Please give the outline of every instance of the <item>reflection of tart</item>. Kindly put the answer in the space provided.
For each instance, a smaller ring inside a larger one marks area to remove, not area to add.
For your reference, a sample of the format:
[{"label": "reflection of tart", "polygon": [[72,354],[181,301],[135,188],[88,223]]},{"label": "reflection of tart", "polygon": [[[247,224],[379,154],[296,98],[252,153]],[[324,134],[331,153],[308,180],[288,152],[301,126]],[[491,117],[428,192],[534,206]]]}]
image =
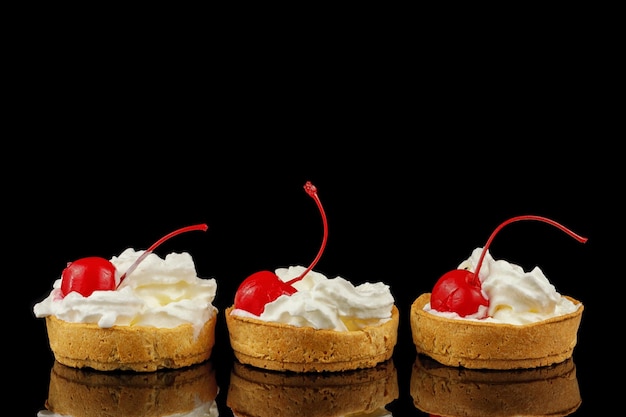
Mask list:
[{"label": "reflection of tart", "polygon": [[218,391],[214,369],[210,361],[180,370],[166,370],[149,373],[115,372],[103,372],[67,367],[55,361],[51,373],[48,398],[46,402],[46,409],[60,416],[83,417],[97,417],[105,415],[112,417],[157,417],[176,416],[194,412],[198,415],[218,415],[208,411],[216,409],[215,401]]},{"label": "reflection of tart", "polygon": [[581,401],[575,366],[571,358],[552,366],[530,369],[522,369],[506,371],[500,370],[472,370],[445,366],[423,355],[418,355],[413,367],[410,385],[410,391],[415,407],[426,413],[443,416],[460,417],[550,416],[555,417],[569,415],[579,408]]},{"label": "reflection of tart", "polygon": [[359,413],[377,415],[376,412],[384,411],[387,405],[399,397],[397,374],[393,361],[389,360],[371,368],[337,373],[289,373],[260,370],[234,361],[227,398],[227,404],[236,415],[242,417],[330,417],[351,415]]},{"label": "reflection of tart", "polygon": [[[518,325],[498,323],[476,320],[462,320],[434,315],[424,310],[425,305],[430,302],[430,292],[419,296],[411,306],[410,317],[413,339],[418,353],[423,353],[446,365],[470,368],[504,369],[529,368],[549,365],[563,361],[571,357],[577,341],[577,334],[583,310],[582,305],[574,312],[533,323]],[[576,304],[581,304],[572,298],[569,299]]]},{"label": "reflection of tart", "polygon": [[399,320],[399,313],[397,307],[393,306],[391,319],[381,324],[366,327],[362,329],[349,331],[339,331],[295,326],[279,323],[268,322],[253,318],[232,315],[232,305],[225,312],[232,347],[235,355],[241,362],[264,369],[301,372],[341,371],[372,367],[391,358],[397,339],[397,331]]}]

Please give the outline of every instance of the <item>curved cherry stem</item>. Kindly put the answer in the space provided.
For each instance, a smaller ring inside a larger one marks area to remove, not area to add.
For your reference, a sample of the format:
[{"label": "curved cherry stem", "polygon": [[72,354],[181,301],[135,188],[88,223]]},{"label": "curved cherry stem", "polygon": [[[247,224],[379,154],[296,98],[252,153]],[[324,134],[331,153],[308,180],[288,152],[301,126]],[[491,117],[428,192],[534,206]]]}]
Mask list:
[{"label": "curved cherry stem", "polygon": [[298,277],[291,280],[286,283],[290,285],[302,279],[306,274],[310,272],[320,259],[323,252],[325,248],[328,236],[328,227],[327,220],[325,212],[318,195],[317,194],[317,188],[309,181],[307,181],[304,188],[308,195],[314,199],[321,214],[324,228],[324,233],[322,242],[321,246],[316,257],[307,269]]},{"label": "curved cherry stem", "polygon": [[196,230],[200,230],[205,231],[208,229],[208,225],[204,224],[199,224],[197,225],[189,226],[181,228],[170,233],[158,240],[140,255],[130,267],[126,271],[120,278],[119,286],[124,279],[134,271],[140,262],[141,262],[160,245],[167,240],[175,236],[185,232]]},{"label": "curved cherry stem", "polygon": [[492,233],[484,247],[476,267],[471,284],[476,284],[483,261],[487,251],[495,235],[505,226],[513,222],[523,220],[535,220],[544,222],[556,227],[563,231],[575,239],[584,244],[588,239],[577,234],[559,223],[545,217],[532,215],[524,215],[520,216],[514,217],[500,224]]}]

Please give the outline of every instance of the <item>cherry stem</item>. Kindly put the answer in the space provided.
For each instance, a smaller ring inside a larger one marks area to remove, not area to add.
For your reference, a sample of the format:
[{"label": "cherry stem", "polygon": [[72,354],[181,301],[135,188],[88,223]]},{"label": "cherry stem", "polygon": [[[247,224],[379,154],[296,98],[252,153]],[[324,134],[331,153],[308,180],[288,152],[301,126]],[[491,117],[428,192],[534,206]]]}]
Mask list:
[{"label": "cherry stem", "polygon": [[588,239],[577,234],[559,223],[545,217],[532,215],[524,215],[520,216],[514,217],[500,224],[492,233],[483,249],[473,276],[472,284],[477,284],[476,280],[478,280],[479,273],[485,256],[492,241],[496,234],[505,226],[513,222],[523,220],[535,220],[544,222],[556,227],[563,231],[575,239],[584,244]]},{"label": "cherry stem", "polygon": [[310,272],[320,259],[323,252],[325,248],[328,236],[328,227],[326,215],[324,209],[317,193],[317,188],[309,181],[307,181],[304,188],[308,195],[314,199],[321,214],[323,223],[324,231],[322,243],[320,248],[316,257],[308,268],[298,277],[291,280],[287,282],[288,286],[302,279],[306,274]]},{"label": "cherry stem", "polygon": [[120,278],[119,286],[124,279],[134,271],[140,262],[141,262],[160,245],[167,240],[173,237],[182,233],[190,231],[199,230],[205,231],[208,229],[208,225],[204,224],[199,224],[181,228],[172,232],[161,238],[152,245],[139,256],[135,261]]}]

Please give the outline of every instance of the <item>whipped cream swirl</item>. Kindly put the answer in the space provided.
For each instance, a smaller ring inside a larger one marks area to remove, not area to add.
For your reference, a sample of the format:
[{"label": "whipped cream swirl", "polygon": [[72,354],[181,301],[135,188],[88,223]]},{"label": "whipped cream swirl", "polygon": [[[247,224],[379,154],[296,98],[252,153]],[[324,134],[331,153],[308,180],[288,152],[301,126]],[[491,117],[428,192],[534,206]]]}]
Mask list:
[{"label": "whipped cream swirl", "polygon": [[[275,300],[267,304],[262,314],[258,316],[240,309],[234,309],[231,314],[251,317],[265,321],[282,323],[302,327],[312,327],[316,329],[327,329],[341,331],[356,330],[371,325],[377,325],[390,319],[394,302],[389,286],[381,282],[373,283],[366,283],[356,286],[341,277],[330,279],[318,272],[311,271],[304,277],[292,285],[298,290],[293,295],[282,295]],[[278,268],[275,272],[279,279],[286,282],[301,275],[307,269],[302,266],[292,266],[288,268]]]},{"label": "whipped cream swirl", "polygon": [[[529,272],[524,271],[521,266],[502,260],[494,260],[487,250],[479,274],[483,295],[489,300],[488,317],[480,320],[491,322],[514,324],[519,325],[541,321],[549,318],[571,313],[580,308],[581,304],[575,304],[571,301],[557,292],[555,286],[548,281],[541,269],[537,266]],[[457,269],[466,269],[473,272],[476,268],[482,252],[482,248],[475,248],[471,256],[459,265]],[[450,318],[475,320],[483,315],[484,310],[480,310],[477,314],[464,317],[460,317],[457,313],[436,311],[428,304],[423,308],[430,313]]]},{"label": "whipped cream swirl", "polygon": [[[68,322],[85,323],[94,323],[103,328],[115,326],[150,326],[164,328],[173,328],[186,323],[191,323],[198,335],[204,324],[216,314],[217,310],[212,304],[216,294],[217,284],[215,279],[198,278],[192,256],[187,253],[170,253],[163,259],[151,252],[120,285],[116,290],[106,290],[94,291],[88,298],[74,291],[63,297],[61,291],[61,277],[55,281],[51,293],[42,301],[34,305],[35,316],[40,318],[51,315]],[[127,270],[144,251],[137,251],[129,247],[117,257],[110,259],[119,274]]]}]

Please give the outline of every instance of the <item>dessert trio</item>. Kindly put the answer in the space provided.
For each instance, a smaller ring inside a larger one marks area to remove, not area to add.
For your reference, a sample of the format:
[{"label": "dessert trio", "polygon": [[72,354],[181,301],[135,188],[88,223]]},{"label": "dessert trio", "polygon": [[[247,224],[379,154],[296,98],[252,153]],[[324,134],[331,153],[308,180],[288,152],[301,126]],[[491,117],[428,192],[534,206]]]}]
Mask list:
[{"label": "dessert trio", "polygon": [[[218,287],[216,279],[199,277],[190,253],[171,253],[162,258],[154,252],[161,243],[182,233],[207,230],[209,226],[202,224],[183,228],[166,235],[146,250],[127,249],[108,260],[94,256],[68,263],[47,297],[33,306],[35,317],[45,319],[50,348],[56,360],[53,375],[68,374],[84,369],[148,373],[164,369],[179,370],[200,366],[210,358],[215,341],[215,324],[221,314],[213,304]],[[324,232],[319,252],[309,266],[295,265],[254,273],[241,282],[231,306],[223,312],[232,349],[238,362],[235,374],[253,378],[255,369],[299,374],[377,369],[391,358],[396,344],[400,313],[388,285],[380,281],[354,285],[343,277],[327,277],[314,269],[324,250],[328,234],[326,215],[315,186],[307,181],[304,190],[316,203],[322,218]],[[407,313],[416,353],[440,365],[465,369],[526,370],[553,366],[571,360],[583,311],[582,302],[559,293],[538,267],[526,272],[519,266],[491,256],[489,248],[495,235],[505,226],[518,221],[539,221],[558,228],[583,244],[587,240],[554,221],[543,217],[529,215],[515,217],[499,224],[483,248],[474,248],[469,257],[434,283],[432,292],[419,295]],[[50,398],[46,405],[52,412],[61,412]]]}]

